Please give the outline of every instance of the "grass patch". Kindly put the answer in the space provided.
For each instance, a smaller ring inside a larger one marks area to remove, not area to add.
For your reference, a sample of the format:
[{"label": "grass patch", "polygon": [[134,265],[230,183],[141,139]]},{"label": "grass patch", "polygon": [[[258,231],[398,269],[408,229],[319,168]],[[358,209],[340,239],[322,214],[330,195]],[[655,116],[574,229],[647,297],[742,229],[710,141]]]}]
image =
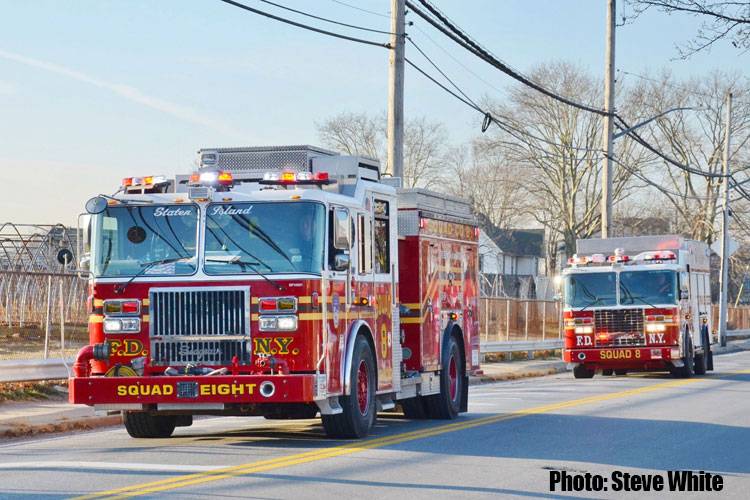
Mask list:
[{"label": "grass patch", "polygon": [[0,402],[9,401],[26,401],[56,399],[63,399],[65,396],[64,388],[67,387],[67,380],[52,380],[40,382],[24,382],[0,383]]}]

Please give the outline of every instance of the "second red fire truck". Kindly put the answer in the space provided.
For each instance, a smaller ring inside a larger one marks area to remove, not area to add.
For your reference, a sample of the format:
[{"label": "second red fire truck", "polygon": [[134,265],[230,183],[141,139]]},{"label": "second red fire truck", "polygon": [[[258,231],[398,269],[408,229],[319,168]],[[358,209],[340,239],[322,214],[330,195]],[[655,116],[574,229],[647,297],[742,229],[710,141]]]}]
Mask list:
[{"label": "second red fire truck", "polygon": [[666,370],[679,377],[705,374],[707,370],[713,370],[713,356],[710,345],[716,340],[712,327],[709,248],[705,243],[689,240],[679,236],[645,236],[579,240],[577,246],[578,253],[569,259],[569,267],[563,271],[564,360],[573,365],[575,378],[591,378],[598,371],[606,375],[623,374],[629,371]]},{"label": "second red fire truck", "polygon": [[110,411],[122,411],[126,430],[134,437],[168,437],[176,426],[191,425],[193,415],[262,415],[268,418],[313,418],[319,413],[328,436],[364,437],[374,424],[377,412],[400,404],[408,417],[451,419],[467,409],[468,375],[479,368],[477,262],[478,229],[467,202],[421,189],[400,189],[381,176],[377,162],[366,158],[337,155],[316,147],[201,149],[197,172],[172,179],[156,176],[125,179],[117,195],[94,197],[88,204],[90,344],[79,352],[70,383],[70,402]]}]

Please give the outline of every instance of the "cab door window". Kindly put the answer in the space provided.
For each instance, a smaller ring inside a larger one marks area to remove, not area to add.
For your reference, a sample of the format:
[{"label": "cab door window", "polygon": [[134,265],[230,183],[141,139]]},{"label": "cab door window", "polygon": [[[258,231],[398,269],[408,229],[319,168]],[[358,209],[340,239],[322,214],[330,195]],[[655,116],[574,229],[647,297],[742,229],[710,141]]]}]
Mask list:
[{"label": "cab door window", "polygon": [[374,233],[373,237],[374,249],[374,272],[380,274],[386,274],[390,272],[390,206],[389,201],[374,199]]}]

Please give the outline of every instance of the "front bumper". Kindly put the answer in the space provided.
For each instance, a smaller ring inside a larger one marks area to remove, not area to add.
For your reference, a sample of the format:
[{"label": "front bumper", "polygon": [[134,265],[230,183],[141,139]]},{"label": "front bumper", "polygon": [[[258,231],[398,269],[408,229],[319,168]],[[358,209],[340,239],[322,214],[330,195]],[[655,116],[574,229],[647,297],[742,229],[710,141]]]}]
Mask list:
[{"label": "front bumper", "polygon": [[628,348],[624,347],[592,349],[563,349],[563,360],[569,363],[613,367],[648,367],[663,366],[667,363],[671,364],[673,357],[673,351],[677,346],[662,346],[658,347],[638,347]]},{"label": "front bumper", "polygon": [[75,404],[118,406],[125,405],[174,404],[172,405],[231,404],[294,403],[310,403],[315,400],[316,374],[296,375],[178,376],[126,377],[74,377],[69,379],[69,402]]}]

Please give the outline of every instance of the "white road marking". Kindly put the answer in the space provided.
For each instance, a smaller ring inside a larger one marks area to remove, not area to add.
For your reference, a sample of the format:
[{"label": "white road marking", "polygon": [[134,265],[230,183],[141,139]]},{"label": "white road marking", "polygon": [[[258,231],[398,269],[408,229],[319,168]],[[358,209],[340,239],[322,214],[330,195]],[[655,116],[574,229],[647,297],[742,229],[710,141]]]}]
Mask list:
[{"label": "white road marking", "polygon": [[159,472],[204,472],[222,468],[228,466],[210,466],[167,464],[128,463],[91,462],[84,461],[38,461],[34,462],[0,463],[0,469],[44,469],[49,468],[82,469],[121,470],[136,471]]}]

